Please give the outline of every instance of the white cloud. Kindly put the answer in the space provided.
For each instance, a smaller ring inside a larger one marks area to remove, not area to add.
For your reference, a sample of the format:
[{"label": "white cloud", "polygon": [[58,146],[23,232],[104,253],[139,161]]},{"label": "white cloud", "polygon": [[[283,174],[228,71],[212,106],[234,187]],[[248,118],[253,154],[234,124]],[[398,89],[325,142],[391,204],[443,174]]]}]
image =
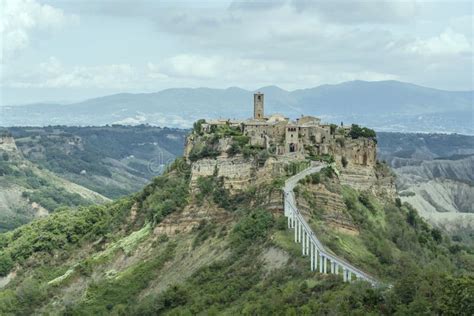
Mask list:
[{"label": "white cloud", "polygon": [[[349,80],[399,80],[448,89],[472,89],[472,13],[456,5],[445,4],[437,6],[430,2],[400,1],[259,1],[249,5],[248,1],[231,4],[230,8],[212,2],[168,3],[144,1],[57,2],[65,11],[33,1],[10,1],[9,20],[1,26],[11,37],[8,50],[10,55],[15,55],[37,39],[38,32],[63,28],[70,16],[65,12],[78,12],[91,28],[76,33],[84,36],[68,43],[77,47],[55,51],[61,43],[56,42],[54,47],[39,47],[42,56],[56,55],[71,64],[64,65],[54,57],[38,65],[36,60],[23,66],[23,60],[13,61],[2,70],[4,77],[1,84],[13,87],[50,88],[101,88],[119,91],[154,91],[169,87],[198,86],[221,87],[236,86],[251,89],[274,84],[287,89],[303,88],[329,83],[337,83]],[[131,26],[145,32],[133,39],[133,50],[124,36],[123,47],[116,39],[123,29]],[[100,38],[100,45],[111,39],[110,49],[104,45],[86,46]],[[147,53],[136,53],[136,47]],[[101,28],[96,38],[95,28]]]},{"label": "white cloud", "polygon": [[362,70],[348,67],[335,72],[333,67],[317,64],[309,65],[305,63],[298,63],[279,60],[242,58],[217,56],[211,56],[188,54],[181,54],[166,59],[158,63],[147,63],[148,77],[173,82],[185,82],[189,84],[205,85],[209,84],[215,87],[239,86],[250,89],[255,89],[267,85],[280,84],[283,88],[292,89],[330,83],[338,83],[350,80],[389,80],[398,79],[397,75],[368,70]]},{"label": "white cloud", "polygon": [[192,78],[205,80],[210,79],[230,80],[243,79],[246,77],[259,78],[273,72],[279,72],[287,70],[286,66],[283,62],[267,60],[262,61],[251,59],[230,57],[218,56],[209,56],[190,54],[180,54],[164,60],[158,64],[148,63],[148,70],[155,76],[182,78]]},{"label": "white cloud", "polygon": [[7,73],[1,86],[17,88],[95,88],[129,89],[131,85],[136,84],[140,77],[135,68],[128,64],[114,64],[90,66],[83,66],[65,67],[59,60],[54,57],[50,57],[48,61],[38,65],[38,67],[27,71]]},{"label": "white cloud", "polygon": [[28,47],[31,41],[32,34],[40,32],[55,30],[59,29],[69,23],[77,23],[78,17],[74,15],[67,15],[61,10],[53,7],[49,5],[41,4],[34,0],[0,0],[0,33],[2,37],[2,59],[9,59]]},{"label": "white cloud", "polygon": [[467,37],[463,34],[454,32],[451,28],[447,28],[447,29],[437,36],[432,37],[427,39],[417,39],[407,47],[407,51],[415,53],[422,55],[452,54],[467,53],[472,53],[472,38],[470,42]]}]

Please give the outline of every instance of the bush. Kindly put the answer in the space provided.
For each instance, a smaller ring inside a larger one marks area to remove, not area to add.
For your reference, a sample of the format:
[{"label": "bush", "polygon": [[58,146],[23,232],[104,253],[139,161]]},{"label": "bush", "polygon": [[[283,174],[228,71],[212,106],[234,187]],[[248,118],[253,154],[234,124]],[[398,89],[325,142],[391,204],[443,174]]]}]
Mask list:
[{"label": "bush", "polygon": [[360,126],[356,124],[352,124],[351,131],[350,129],[349,136],[353,139],[357,139],[361,137],[366,138],[376,139],[376,135],[375,131],[366,127],[360,127]]},{"label": "bush", "polygon": [[200,119],[194,123],[193,126],[193,131],[195,134],[202,135],[202,124],[206,123],[207,122],[203,119]]},{"label": "bush", "polygon": [[233,136],[232,138],[235,143],[241,148],[246,145],[249,144],[250,140],[250,137],[242,135],[237,135],[239,136]]},{"label": "bush", "polygon": [[365,192],[364,192],[360,194],[358,198],[361,203],[368,209],[373,213],[377,212],[376,211],[376,209],[372,203],[369,197],[369,194]]},{"label": "bush", "polygon": [[241,148],[238,143],[234,142],[233,142],[227,151],[226,151],[229,156],[231,157],[236,155],[237,154],[241,153]]},{"label": "bush", "polygon": [[0,277],[2,277],[6,276],[10,272],[13,267],[13,261],[9,254],[2,252],[0,252]]},{"label": "bush", "polygon": [[342,156],[341,161],[342,166],[345,168],[347,167],[348,163],[348,161],[346,157],[344,156]]},{"label": "bush", "polygon": [[333,178],[335,174],[334,169],[328,166],[329,167],[325,167],[320,170],[322,171],[320,171],[323,176],[327,178]]},{"label": "bush", "polygon": [[321,180],[321,176],[319,172],[318,173],[314,173],[310,175],[311,179],[311,183],[314,184],[320,184]]},{"label": "bush", "polygon": [[274,222],[273,217],[271,213],[263,209],[257,209],[246,214],[234,227],[231,233],[231,242],[233,246],[239,249],[245,250],[250,243],[260,240],[266,237],[268,230],[272,227]]}]

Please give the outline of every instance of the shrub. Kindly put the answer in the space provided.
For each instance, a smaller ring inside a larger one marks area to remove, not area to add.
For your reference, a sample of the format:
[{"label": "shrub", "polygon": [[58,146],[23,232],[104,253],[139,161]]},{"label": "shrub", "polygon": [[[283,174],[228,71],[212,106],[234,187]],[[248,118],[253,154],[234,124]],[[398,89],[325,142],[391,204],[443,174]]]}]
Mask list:
[{"label": "shrub", "polygon": [[323,176],[327,178],[333,178],[335,174],[333,168],[329,167],[325,167],[320,170],[322,171],[320,171]]},{"label": "shrub", "polygon": [[226,151],[228,155],[232,157],[233,156],[237,154],[241,153],[241,148],[238,143],[234,142],[233,142],[227,151]]},{"label": "shrub", "polygon": [[342,166],[345,168],[347,167],[348,163],[348,161],[346,157],[344,156],[342,156],[341,161]]},{"label": "shrub", "polygon": [[231,242],[234,247],[244,250],[248,247],[249,243],[265,238],[269,229],[273,226],[273,217],[270,212],[263,209],[255,209],[257,210],[251,211],[244,216],[240,220],[234,227],[231,233]]},{"label": "shrub", "polygon": [[343,138],[338,138],[337,137],[336,142],[340,147],[345,147],[345,139]]},{"label": "shrub", "polygon": [[194,123],[193,126],[193,131],[195,134],[202,135],[202,123],[203,125],[206,121],[204,119],[200,119]]},{"label": "shrub", "polygon": [[0,276],[3,277],[7,275],[10,272],[13,267],[13,261],[11,257],[8,253],[0,252]]},{"label": "shrub", "polygon": [[366,127],[360,127],[360,126],[356,124],[352,124],[351,131],[350,129],[349,135],[352,139],[356,139],[361,137],[365,138],[369,138],[376,139],[376,135],[375,131]]},{"label": "shrub", "polygon": [[242,135],[237,135],[239,136],[233,136],[232,138],[235,143],[240,147],[242,147],[250,143],[250,137]]},{"label": "shrub", "polygon": [[377,212],[376,211],[376,209],[372,203],[370,199],[368,194],[365,192],[364,192],[360,194],[358,198],[361,203],[368,209],[373,213]]}]

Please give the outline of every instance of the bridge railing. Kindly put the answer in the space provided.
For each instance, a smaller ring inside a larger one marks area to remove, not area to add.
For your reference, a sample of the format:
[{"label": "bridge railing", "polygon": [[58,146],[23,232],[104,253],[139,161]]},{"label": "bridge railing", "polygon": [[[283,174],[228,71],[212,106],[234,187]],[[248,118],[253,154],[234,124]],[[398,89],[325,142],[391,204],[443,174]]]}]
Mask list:
[{"label": "bridge railing", "polygon": [[[364,279],[374,285],[378,285],[379,283],[375,278],[355,267],[348,262],[328,252],[317,237],[296,206],[296,201],[293,194],[293,189],[299,180],[312,173],[319,171],[324,165],[320,166],[313,166],[306,169],[294,176],[286,180],[284,192],[285,210],[285,216],[291,216],[300,223],[309,239],[310,243],[314,244],[320,255],[339,265],[344,269],[354,274],[358,278]],[[291,208],[289,213],[287,207]]]}]

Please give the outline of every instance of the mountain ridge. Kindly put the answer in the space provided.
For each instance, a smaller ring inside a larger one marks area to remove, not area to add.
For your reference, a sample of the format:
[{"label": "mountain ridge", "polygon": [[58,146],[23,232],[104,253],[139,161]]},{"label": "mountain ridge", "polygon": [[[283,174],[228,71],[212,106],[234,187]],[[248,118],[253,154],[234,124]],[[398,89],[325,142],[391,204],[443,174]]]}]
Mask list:
[{"label": "mountain ridge", "polygon": [[265,86],[252,91],[236,87],[218,89],[202,87],[198,88],[172,88],[150,93],[121,93],[89,99],[65,105],[55,104],[12,106],[1,106],[2,115],[0,125],[6,126],[29,125],[92,125],[125,124],[135,125],[145,123],[152,125],[187,128],[196,120],[204,117],[217,118],[249,118],[252,112],[252,92],[259,91],[265,93],[266,113],[280,113],[290,117],[296,117],[302,114],[320,116],[331,122],[359,123],[381,131],[428,132],[453,132],[467,134],[474,134],[472,121],[473,91],[449,91],[425,87],[397,81],[352,81],[331,85],[323,85],[311,88],[288,91],[276,86]]}]

